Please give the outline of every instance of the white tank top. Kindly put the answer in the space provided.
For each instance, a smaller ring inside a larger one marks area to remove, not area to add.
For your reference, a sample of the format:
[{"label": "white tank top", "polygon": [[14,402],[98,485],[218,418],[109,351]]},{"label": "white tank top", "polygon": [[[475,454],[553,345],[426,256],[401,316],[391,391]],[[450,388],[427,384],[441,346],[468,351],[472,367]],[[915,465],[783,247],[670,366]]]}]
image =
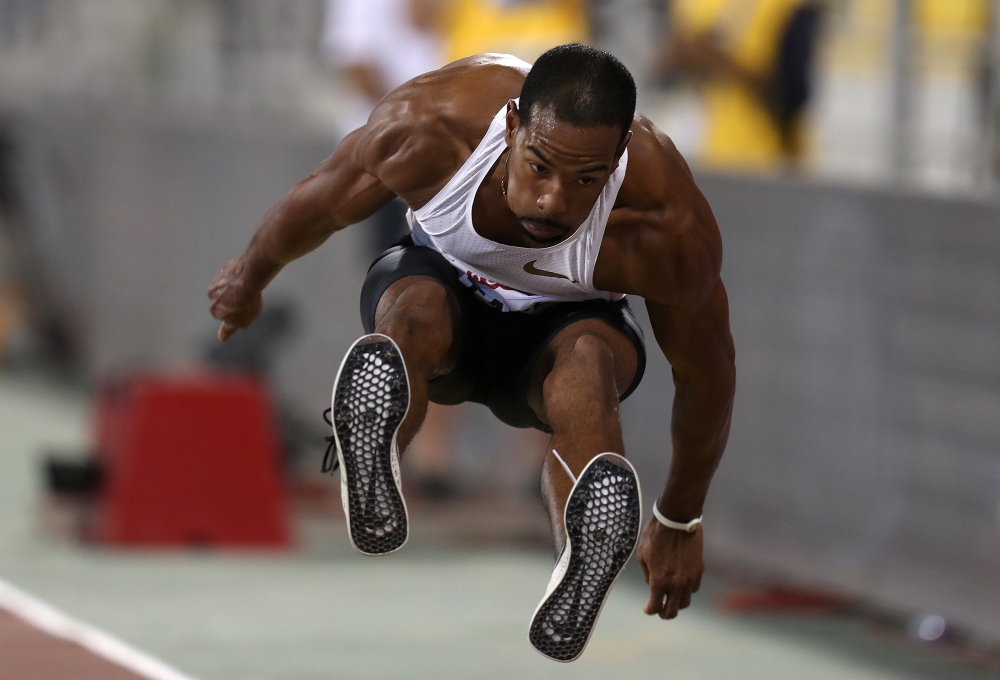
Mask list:
[{"label": "white tank top", "polygon": [[506,106],[494,118],[484,138],[451,180],[423,208],[408,211],[407,217],[414,243],[440,252],[460,273],[460,280],[484,301],[504,311],[527,311],[539,303],[596,299],[619,300],[625,295],[596,290],[593,284],[593,273],[609,216],[625,176],[628,154],[627,149],[587,218],[576,232],[566,240],[550,247],[532,248],[504,245],[480,236],[472,225],[472,208],[475,195],[489,170],[507,147],[504,139]]}]

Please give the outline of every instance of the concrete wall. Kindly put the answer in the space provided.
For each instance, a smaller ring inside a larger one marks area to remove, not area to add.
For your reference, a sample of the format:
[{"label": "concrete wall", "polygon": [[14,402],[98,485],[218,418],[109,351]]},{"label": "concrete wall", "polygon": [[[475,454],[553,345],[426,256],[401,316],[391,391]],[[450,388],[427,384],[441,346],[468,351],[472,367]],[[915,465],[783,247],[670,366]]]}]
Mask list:
[{"label": "concrete wall", "polygon": [[[1000,639],[1000,353],[1000,205],[776,181],[704,176],[700,181],[716,212],[725,240],[725,265],[738,357],[738,398],[730,444],[705,510],[709,555],[805,583],[842,589],[894,607],[936,611]],[[142,117],[76,116],[25,118],[19,127],[34,221],[54,280],[74,311],[94,376],[135,363],[174,366],[199,357],[216,326],[207,313],[205,290],[218,266],[241,251],[264,211],[333,148],[334,140],[301,133],[278,119],[234,126],[192,126]],[[318,414],[327,401],[334,370],[348,344],[361,332],[356,298],[369,257],[360,228],[344,232],[278,277],[266,298],[291,298],[301,311],[302,329],[283,354],[276,373],[280,392],[304,414]],[[669,459],[668,417],[672,393],[666,361],[652,346],[646,380],[623,408],[627,442],[642,474],[647,504],[658,494]],[[464,472],[483,478],[518,447],[516,436],[473,406],[461,431]]]},{"label": "concrete wall", "polygon": [[[26,187],[30,193],[31,213],[55,288],[68,303],[80,334],[89,374],[97,376],[129,366],[176,366],[200,358],[217,325],[207,312],[206,289],[220,265],[241,253],[265,211],[334,149],[336,140],[302,133],[280,120],[264,120],[239,126],[190,126],[165,120],[91,112],[87,115],[25,120],[17,127],[24,150]],[[354,289],[366,270],[363,241],[350,231],[279,275],[267,293],[270,300],[293,299],[302,320],[301,332],[278,367],[280,379],[302,408],[330,390],[333,369],[317,370],[316,361],[346,346],[361,332]]]}]

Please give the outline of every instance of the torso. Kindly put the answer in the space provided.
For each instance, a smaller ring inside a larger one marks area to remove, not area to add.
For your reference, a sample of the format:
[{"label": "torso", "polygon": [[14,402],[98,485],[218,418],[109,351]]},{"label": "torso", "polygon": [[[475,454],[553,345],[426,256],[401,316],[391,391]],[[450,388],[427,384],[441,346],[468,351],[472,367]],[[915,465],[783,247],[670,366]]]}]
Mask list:
[{"label": "torso", "polygon": [[[545,248],[524,248],[501,244],[489,225],[472,224],[471,199],[483,177],[479,172],[458,195],[468,197],[468,209],[461,220],[452,214],[450,224],[431,224],[439,193],[454,194],[449,183],[459,175],[487,137],[499,110],[518,95],[529,65],[506,55],[482,55],[453,64],[412,81],[384,99],[368,123],[362,160],[369,172],[408,204],[416,218],[415,240],[423,238],[418,231],[433,234],[459,230],[464,240],[449,240],[445,253],[456,267],[522,293],[564,299],[613,298],[632,293],[664,304],[686,304],[688,296],[700,297],[721,266],[721,239],[707,203],[695,185],[689,169],[669,139],[642,116],[636,116],[619,187],[603,194],[611,205],[601,229],[582,234],[583,228],[561,243]],[[573,250],[577,236],[592,249],[572,262],[559,260],[560,249]],[[561,274],[568,279],[532,275],[523,268],[534,260],[533,268]],[[494,161],[505,145],[501,134],[499,151],[492,147]]]},{"label": "torso", "polygon": [[505,244],[483,237],[474,224],[473,204],[477,191],[506,148],[504,137],[506,107],[495,116],[484,138],[447,184],[428,202],[416,210],[410,210],[407,217],[415,244],[432,248],[442,253],[459,272],[460,280],[482,300],[505,311],[528,311],[539,303],[596,299],[619,299],[623,295],[610,291],[599,291],[593,285],[593,273],[608,219],[627,171],[627,151],[610,177],[587,219],[572,236],[557,244],[542,248],[528,248]]}]

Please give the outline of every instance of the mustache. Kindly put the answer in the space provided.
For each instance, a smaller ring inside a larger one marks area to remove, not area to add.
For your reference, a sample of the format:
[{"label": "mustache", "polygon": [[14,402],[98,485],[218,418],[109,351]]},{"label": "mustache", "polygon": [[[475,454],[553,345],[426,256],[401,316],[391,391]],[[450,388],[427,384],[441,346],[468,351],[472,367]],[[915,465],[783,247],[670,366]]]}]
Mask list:
[{"label": "mustache", "polygon": [[[547,217],[519,217],[519,221],[522,233],[527,237],[532,240],[539,243],[555,243],[560,241],[564,238],[565,232],[570,231],[569,227],[558,221]],[[535,235],[525,228],[525,223],[530,223],[556,228],[560,230],[564,233],[556,236],[544,238]]]}]

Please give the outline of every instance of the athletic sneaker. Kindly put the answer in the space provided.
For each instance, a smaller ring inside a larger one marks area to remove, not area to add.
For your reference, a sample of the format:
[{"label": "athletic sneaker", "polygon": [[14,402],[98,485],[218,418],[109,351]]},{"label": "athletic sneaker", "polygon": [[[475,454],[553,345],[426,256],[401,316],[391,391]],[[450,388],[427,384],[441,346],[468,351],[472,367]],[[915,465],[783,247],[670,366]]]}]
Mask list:
[{"label": "athletic sneaker", "polygon": [[408,410],[409,402],[408,377],[400,350],[392,338],[379,334],[369,334],[358,339],[349,350],[343,361],[334,384],[332,398],[333,444],[336,450],[336,464],[326,456],[324,471],[332,471],[339,467],[341,480],[341,497],[352,544],[360,552],[367,555],[388,554],[401,548],[408,538],[408,516],[401,489],[396,433]]},{"label": "athletic sneaker", "polygon": [[568,662],[579,658],[588,642],[594,626],[610,590],[632,553],[638,540],[641,516],[640,489],[634,469],[624,457],[613,453],[603,453],[591,460],[574,484],[564,510],[566,541],[544,597],[535,611],[529,630],[529,641],[542,654],[557,661]]}]

